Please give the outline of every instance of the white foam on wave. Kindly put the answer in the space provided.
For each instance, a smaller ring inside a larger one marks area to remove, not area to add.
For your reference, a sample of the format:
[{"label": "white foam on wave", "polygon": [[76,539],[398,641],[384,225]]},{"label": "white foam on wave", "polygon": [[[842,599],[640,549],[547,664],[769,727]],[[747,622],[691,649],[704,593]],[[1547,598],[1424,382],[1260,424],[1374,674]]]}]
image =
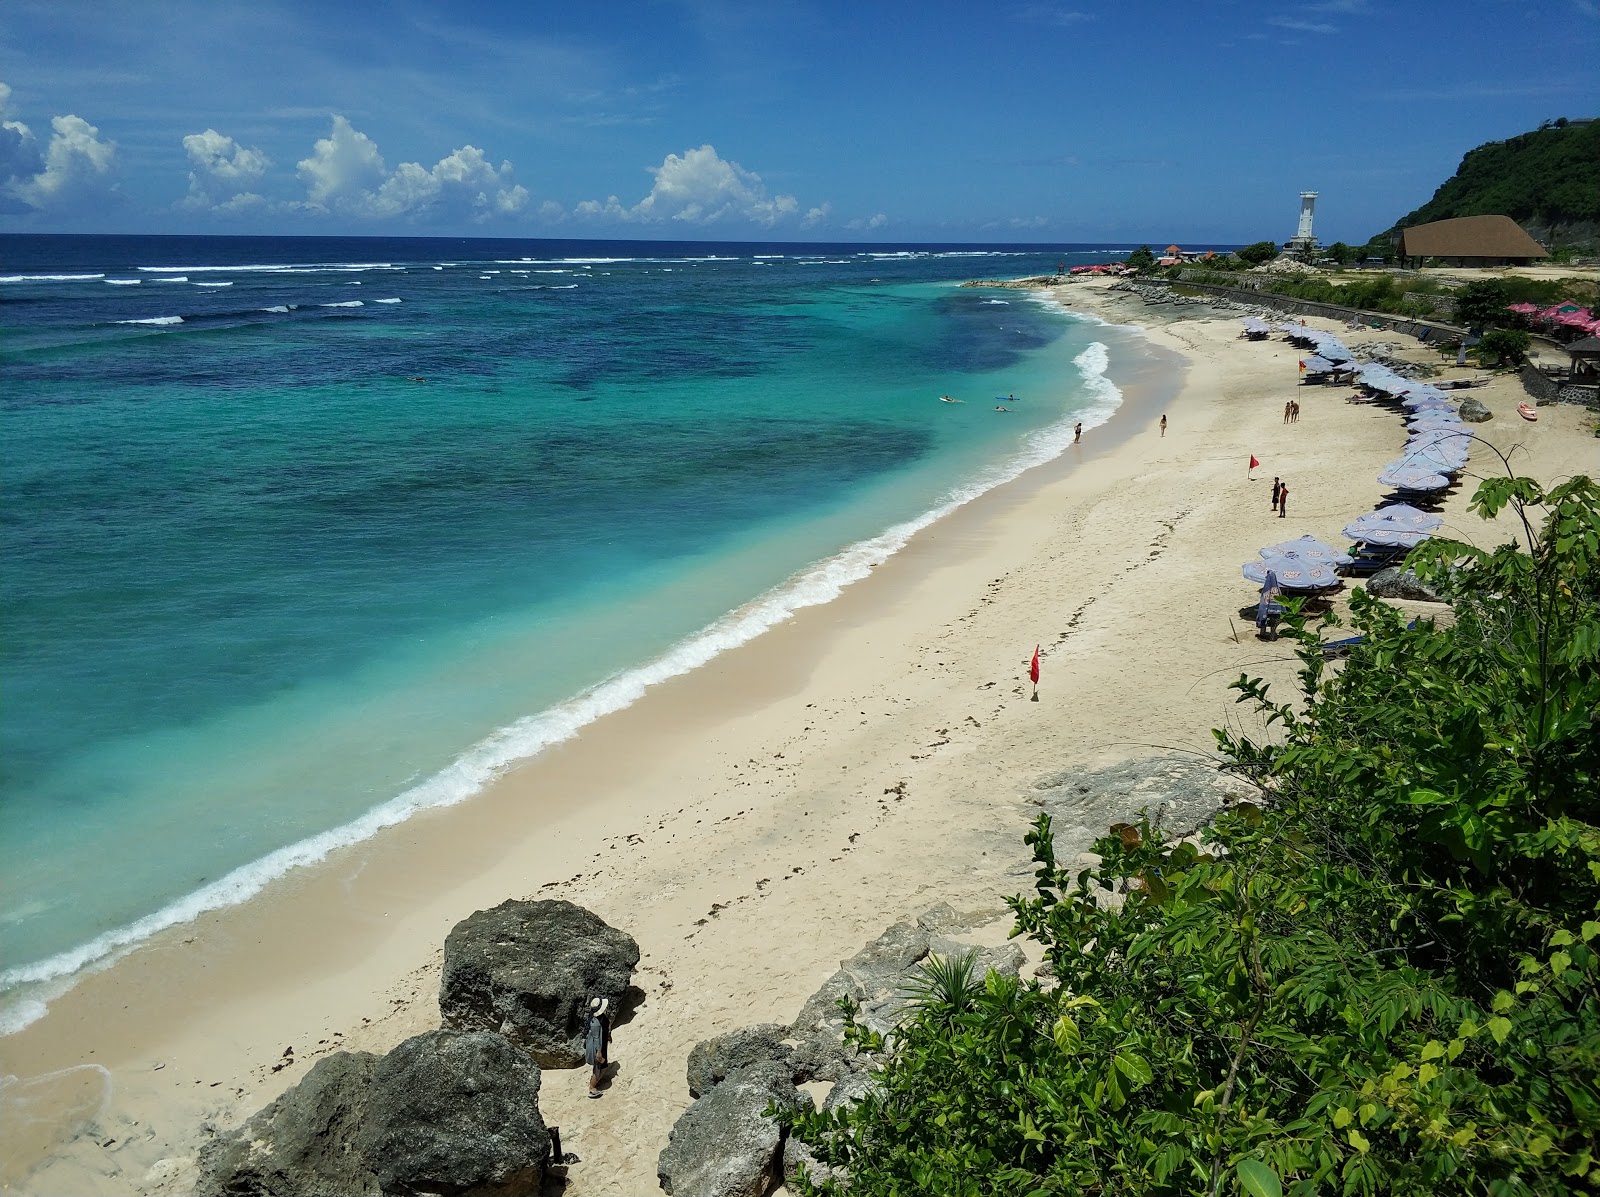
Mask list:
[{"label": "white foam on wave", "polygon": [[149,281],[159,283],[189,283],[188,277],[184,275],[177,275],[175,276],[163,276],[154,278]]},{"label": "white foam on wave", "polygon": [[786,255],[776,254],[764,255],[758,254],[753,256],[753,260],[780,260],[786,257]]},{"label": "white foam on wave", "polygon": [[62,274],[16,275],[0,276],[0,283],[52,282],[61,281],[76,281],[99,280],[105,277],[103,273],[81,273],[79,274]]},{"label": "white foam on wave", "polygon": [[212,273],[218,272],[235,273],[311,273],[401,269],[390,263],[303,263],[298,264],[195,265],[191,266],[141,266],[136,268],[141,272],[163,274]]},{"label": "white foam on wave", "polygon": [[[1076,418],[1093,427],[1107,420],[1121,402],[1121,392],[1105,374],[1110,358],[1104,343],[1094,342],[1073,358],[1091,405],[1026,437],[1018,453],[948,493],[936,507],[792,575],[788,580],[703,628],[643,665],[622,671],[554,707],[516,721],[483,739],[440,772],[354,820],[271,853],[141,919],[46,960],[0,972],[0,990],[53,984],[46,1001],[68,988],[74,975],[92,967],[103,967],[162,930],[253,898],[278,877],[321,861],[339,849],[368,839],[424,810],[454,806],[476,795],[509,767],[577,736],[585,726],[636,703],[650,688],[697,669],[723,653],[751,641],[806,608],[826,604],[905,546],[915,535],[981,495],[1060,455],[1073,440],[1072,423]],[[45,1013],[35,988],[0,1014],[0,1034],[9,1033],[23,1016],[30,1022]]]},{"label": "white foam on wave", "polygon": [[200,281],[193,284],[198,287],[209,288],[215,288],[230,287],[235,284],[229,279],[228,281]]},{"label": "white foam on wave", "polygon": [[122,286],[139,285],[144,281],[140,279],[117,279],[107,278],[103,280],[107,285]]},{"label": "white foam on wave", "polygon": [[183,317],[174,315],[116,321],[117,324],[132,325],[166,326],[184,323]]},{"label": "white foam on wave", "polygon": [[364,306],[364,301],[358,300],[324,303],[317,306],[327,308],[355,308]]},{"label": "white foam on wave", "polygon": [[290,305],[275,305],[260,309],[262,312],[278,314],[287,314],[291,309]]},{"label": "white foam on wave", "polygon": [[384,298],[382,299],[378,299],[372,302],[379,304],[398,304],[404,301],[400,298]]},{"label": "white foam on wave", "polygon": [[981,301],[981,305],[988,305],[1009,306],[1009,301],[994,299],[986,299]]}]

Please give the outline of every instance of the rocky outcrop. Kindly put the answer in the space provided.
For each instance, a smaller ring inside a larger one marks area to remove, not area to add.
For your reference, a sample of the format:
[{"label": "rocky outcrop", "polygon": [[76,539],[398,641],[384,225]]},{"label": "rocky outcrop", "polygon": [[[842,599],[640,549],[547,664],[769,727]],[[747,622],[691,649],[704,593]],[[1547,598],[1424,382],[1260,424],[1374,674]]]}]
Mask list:
[{"label": "rocky outcrop", "polygon": [[659,1185],[673,1197],[765,1197],[780,1175],[784,1131],[777,1121],[764,1113],[773,1102],[781,1109],[800,1110],[811,1104],[796,1088],[785,1065],[767,1060],[736,1070],[695,1101],[673,1127],[668,1144],[658,1158]]},{"label": "rocky outcrop", "polygon": [[1463,421],[1474,423],[1480,423],[1485,422],[1493,418],[1493,413],[1479,400],[1469,397],[1462,401],[1458,409],[1458,414]]},{"label": "rocky outcrop", "polygon": [[538,1109],[540,1071],[525,1055],[498,1033],[439,1030],[412,1037],[385,1056],[342,1052],[319,1061],[301,1082],[234,1131],[218,1137],[202,1151],[196,1192],[205,1197],[298,1197],[319,1192],[384,1197],[426,1193],[462,1197],[511,1197],[539,1192],[551,1143]]},{"label": "rocky outcrop", "polygon": [[444,1025],[461,1030],[490,1030],[504,1035],[545,1068],[564,1068],[582,1065],[588,998],[609,998],[613,1012],[622,1009],[641,952],[635,940],[582,907],[561,900],[511,901],[471,915],[452,930],[445,944],[439,1006]]},{"label": "rocky outcrop", "polygon": [[1136,823],[1143,813],[1171,840],[1192,836],[1230,802],[1259,799],[1254,788],[1206,759],[1175,756],[1157,756],[1090,770],[1071,770],[1049,774],[1037,781],[1028,801],[1051,815],[1057,860],[1065,863],[1082,854],[1114,823]]},{"label": "rocky outcrop", "polygon": [[[782,1160],[784,1183],[792,1189],[796,1184],[800,1167],[804,1165],[812,1182],[819,1185],[832,1180],[842,1192],[848,1190],[849,1176],[845,1169],[821,1164],[809,1145],[790,1135],[785,1141]],[[879,1082],[870,1074],[862,1072],[848,1074],[837,1082],[829,1092],[822,1105],[824,1112],[856,1104],[877,1087]]]},{"label": "rocky outcrop", "polygon": [[690,1054],[687,1069],[688,1088],[692,1097],[699,1098],[735,1071],[758,1063],[771,1062],[792,1070],[792,1049],[784,1041],[789,1035],[789,1028],[778,1024],[758,1024],[721,1035],[697,1044]]},{"label": "rocky outcrop", "polygon": [[1366,581],[1366,589],[1369,594],[1379,597],[1414,601],[1443,602],[1443,598],[1420,581],[1414,571],[1408,568],[1391,566],[1376,573]]}]

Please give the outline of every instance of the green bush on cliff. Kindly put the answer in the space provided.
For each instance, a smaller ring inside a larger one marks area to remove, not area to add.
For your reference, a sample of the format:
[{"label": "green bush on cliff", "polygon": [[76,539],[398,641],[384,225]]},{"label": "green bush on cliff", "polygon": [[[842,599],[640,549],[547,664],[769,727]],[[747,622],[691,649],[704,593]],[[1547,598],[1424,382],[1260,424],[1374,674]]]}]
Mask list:
[{"label": "green bush on cliff", "polygon": [[[823,1160],[848,1167],[853,1197],[1111,1194],[1593,1194],[1600,1185],[1600,487],[1579,477],[1546,492],[1527,478],[1483,482],[1473,503],[1486,517],[1513,507],[1527,542],[1489,551],[1437,540],[1412,555],[1417,572],[1453,601],[1455,623],[1416,622],[1356,591],[1350,621],[1364,638],[1338,673],[1326,668],[1316,629],[1297,614],[1290,621],[1300,663],[1300,701],[1278,703],[1262,681],[1242,676],[1234,686],[1274,732],[1272,742],[1218,731],[1220,749],[1265,795],[1219,816],[1205,846],[1163,843],[1147,826],[1120,826],[1096,845],[1102,865],[1072,875],[1055,860],[1048,817],[1027,836],[1038,864],[1036,893],[1012,900],[1019,931],[1041,942],[1058,982],[1053,986],[990,975],[981,986],[931,985],[888,1055],[878,1090],[852,1108],[797,1116],[793,1128]],[[1098,903],[1114,886],[1129,890],[1119,910]]]}]

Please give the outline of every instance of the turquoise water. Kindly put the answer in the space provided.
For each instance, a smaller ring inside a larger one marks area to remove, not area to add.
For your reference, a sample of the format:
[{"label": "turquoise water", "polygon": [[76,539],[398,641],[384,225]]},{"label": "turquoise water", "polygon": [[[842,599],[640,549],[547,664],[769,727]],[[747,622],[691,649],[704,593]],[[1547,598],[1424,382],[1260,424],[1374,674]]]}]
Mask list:
[{"label": "turquoise water", "polygon": [[1059,452],[1074,419],[1103,420],[1117,400],[1103,374],[1111,332],[1014,293],[955,288],[964,277],[1032,273],[1105,255],[1010,250],[922,252],[835,247],[174,238],[1,238],[0,285],[3,673],[0,731],[0,972],[12,1027],[38,1013],[37,989],[201,910],[246,898],[269,878],[426,806],[468,799],[494,772],[847,584],[947,507]]}]

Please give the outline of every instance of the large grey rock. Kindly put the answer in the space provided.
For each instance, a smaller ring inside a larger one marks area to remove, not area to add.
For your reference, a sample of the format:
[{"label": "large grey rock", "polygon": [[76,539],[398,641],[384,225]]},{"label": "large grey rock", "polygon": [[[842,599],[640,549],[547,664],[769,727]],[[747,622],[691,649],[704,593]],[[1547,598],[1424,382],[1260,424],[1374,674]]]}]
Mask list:
[{"label": "large grey rock", "polygon": [[792,1049],[784,1041],[789,1035],[789,1028],[778,1024],[758,1024],[699,1042],[690,1053],[687,1068],[687,1081],[691,1097],[699,1098],[735,1071],[757,1063],[774,1062],[786,1068],[791,1068]]},{"label": "large grey rock", "polygon": [[357,1137],[357,1148],[373,1170],[383,1193],[475,1195],[537,1194],[551,1142],[538,1108],[540,1068],[505,1038],[495,1033],[439,1030],[410,1038],[378,1061],[372,1072],[363,1124]]},{"label": "large grey rock", "polygon": [[783,1131],[776,1121],[763,1115],[770,1103],[793,1110],[807,1108],[810,1101],[795,1088],[784,1064],[764,1061],[736,1071],[695,1101],[678,1120],[658,1160],[658,1179],[663,1190],[672,1197],[764,1197],[779,1178]]},{"label": "large grey rock", "polygon": [[1423,584],[1412,569],[1392,566],[1378,572],[1368,579],[1366,587],[1369,594],[1380,597],[1414,601],[1443,602],[1441,596]]},{"label": "large grey rock", "polygon": [[1476,398],[1468,397],[1461,402],[1458,409],[1458,414],[1463,421],[1474,423],[1486,422],[1494,417],[1492,411]]},{"label": "large grey rock", "polygon": [[355,1148],[371,1074],[379,1058],[371,1053],[341,1052],[318,1061],[300,1082],[237,1129],[214,1138],[200,1150],[196,1191],[199,1197],[297,1197],[311,1193],[334,1193],[378,1197],[382,1192],[376,1177]]},{"label": "large grey rock", "polygon": [[1065,771],[1048,775],[1037,781],[1029,800],[1052,816],[1057,861],[1068,861],[1085,850],[1115,822],[1137,823],[1142,812],[1172,840],[1193,834],[1228,803],[1240,800],[1260,800],[1254,788],[1209,760],[1170,755],[1144,758],[1097,769]]},{"label": "large grey rock", "polygon": [[841,962],[841,967],[807,1002],[792,1025],[797,1036],[806,1037],[823,1030],[838,1035],[844,1022],[837,1006],[841,997],[848,997],[858,1007],[857,1020],[880,1034],[891,1035],[905,1014],[909,996],[906,989],[916,965],[928,956],[930,935],[925,928],[910,922],[896,923],[850,958]]},{"label": "large grey rock", "polygon": [[319,1061],[301,1082],[234,1131],[218,1137],[201,1151],[196,1192],[203,1197],[303,1197],[307,1194],[354,1194],[360,1197],[410,1197],[422,1193],[461,1197],[507,1197],[538,1193],[551,1143],[538,1109],[540,1070],[522,1053],[497,1033],[439,1030],[411,1038],[382,1058],[368,1053],[339,1053]]},{"label": "large grey rock", "polygon": [[[799,1168],[803,1163],[814,1185],[832,1181],[841,1193],[849,1190],[849,1175],[846,1169],[820,1163],[810,1147],[792,1135],[785,1140],[783,1155],[783,1173],[786,1186],[794,1188],[798,1179]],[[832,1087],[823,1103],[822,1110],[827,1111],[855,1105],[881,1084],[876,1077],[866,1072],[847,1074]]]},{"label": "large grey rock", "polygon": [[508,1037],[543,1067],[565,1068],[583,1065],[583,1038],[589,997],[608,997],[614,1014],[624,1002],[641,951],[634,939],[580,906],[561,900],[508,901],[490,910],[476,912],[453,928],[445,943],[439,1007],[445,1026],[463,1030],[493,1030]]}]

